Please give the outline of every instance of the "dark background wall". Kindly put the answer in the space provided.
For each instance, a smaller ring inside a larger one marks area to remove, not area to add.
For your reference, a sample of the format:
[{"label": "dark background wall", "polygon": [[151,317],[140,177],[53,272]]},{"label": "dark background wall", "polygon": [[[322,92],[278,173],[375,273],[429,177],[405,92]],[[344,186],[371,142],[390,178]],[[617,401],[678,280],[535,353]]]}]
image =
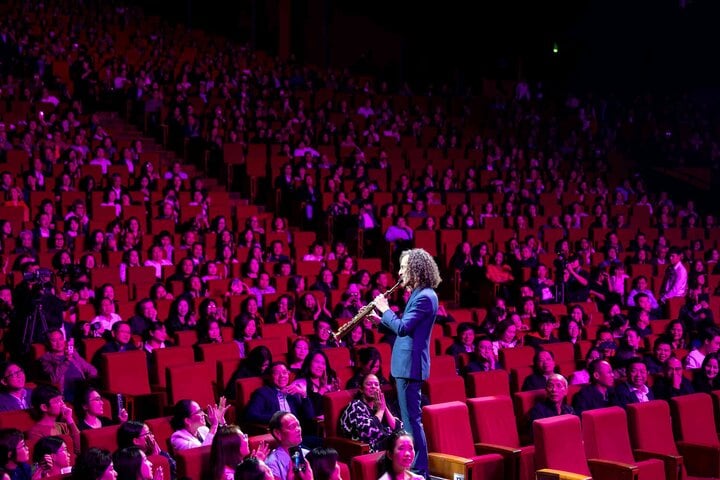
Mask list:
[{"label": "dark background wall", "polygon": [[[158,1],[142,4],[148,9],[176,15],[177,19],[194,27],[209,27],[216,31],[224,31],[236,39],[272,52],[280,51],[278,29],[280,12],[286,12],[290,19],[290,50],[300,60],[318,65],[334,64],[383,75],[391,80],[420,79],[419,83],[448,82],[459,86],[476,85],[481,77],[516,78],[523,75],[531,79],[543,78],[578,89],[629,90],[652,88],[665,89],[713,89],[720,79],[715,63],[715,53],[720,45],[720,29],[715,27],[720,14],[720,2],[709,0],[689,0],[687,8],[681,8],[678,0],[554,0],[532,1],[508,0],[462,2],[454,0],[421,4],[409,1],[351,0],[341,2],[330,0],[242,0],[223,6],[216,0],[183,0],[186,8],[166,8],[165,2]],[[554,42],[558,45],[558,55],[551,53]]]}]

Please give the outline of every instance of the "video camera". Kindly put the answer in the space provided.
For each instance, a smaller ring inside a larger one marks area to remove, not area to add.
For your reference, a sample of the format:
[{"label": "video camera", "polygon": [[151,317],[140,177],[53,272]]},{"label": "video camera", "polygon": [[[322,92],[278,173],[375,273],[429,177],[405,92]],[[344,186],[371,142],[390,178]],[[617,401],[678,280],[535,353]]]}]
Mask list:
[{"label": "video camera", "polygon": [[29,272],[25,272],[23,275],[23,280],[29,283],[46,282],[50,281],[53,275],[52,269],[44,268],[37,268],[39,269]]},{"label": "video camera", "polygon": [[52,270],[47,268],[40,268],[30,272],[25,272],[23,275],[23,279],[31,288],[31,292],[34,294],[41,294],[52,293],[53,289],[53,276],[54,274]]}]

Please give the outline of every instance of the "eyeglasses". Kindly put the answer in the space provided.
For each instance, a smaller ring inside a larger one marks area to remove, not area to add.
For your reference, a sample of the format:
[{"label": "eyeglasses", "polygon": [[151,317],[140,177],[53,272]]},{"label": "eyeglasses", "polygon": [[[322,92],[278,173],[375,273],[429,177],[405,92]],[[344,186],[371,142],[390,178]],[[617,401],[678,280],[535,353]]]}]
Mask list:
[{"label": "eyeglasses", "polygon": [[16,370],[18,371],[11,372],[6,374],[4,378],[7,379],[8,379],[19,376],[22,374],[24,374],[24,371],[22,370]]}]

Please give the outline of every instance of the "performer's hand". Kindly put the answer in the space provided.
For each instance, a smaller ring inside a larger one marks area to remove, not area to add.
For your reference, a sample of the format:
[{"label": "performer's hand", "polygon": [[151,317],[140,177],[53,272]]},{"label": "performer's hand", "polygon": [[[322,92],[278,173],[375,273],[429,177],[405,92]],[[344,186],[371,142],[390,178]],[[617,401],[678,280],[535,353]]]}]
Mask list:
[{"label": "performer's hand", "polygon": [[378,294],[373,301],[374,304],[376,309],[377,310],[382,314],[389,309],[389,304],[387,298],[382,294]]},{"label": "performer's hand", "polygon": [[366,319],[372,321],[372,323],[376,325],[380,324],[381,320],[381,317],[374,312],[372,312],[366,316]]}]

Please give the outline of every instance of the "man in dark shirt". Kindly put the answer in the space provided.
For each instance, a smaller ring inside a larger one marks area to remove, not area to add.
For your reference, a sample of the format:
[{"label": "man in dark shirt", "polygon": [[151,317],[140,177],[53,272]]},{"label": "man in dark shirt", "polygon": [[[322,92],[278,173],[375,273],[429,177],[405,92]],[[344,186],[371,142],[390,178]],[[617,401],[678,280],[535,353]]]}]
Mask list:
[{"label": "man in dark shirt", "polygon": [[583,386],[573,399],[573,407],[576,414],[581,415],[583,411],[606,407],[609,406],[609,395],[612,391],[614,383],[614,379],[612,366],[605,360],[599,359],[590,363],[588,367],[591,384]]},{"label": "man in dark shirt", "polygon": [[113,324],[112,329],[112,339],[109,341],[98,350],[93,357],[92,363],[99,369],[101,368],[101,363],[102,355],[106,353],[114,353],[135,350],[137,349],[136,345],[132,342],[132,333],[129,323],[125,321],[120,321]]},{"label": "man in dark shirt", "polygon": [[282,410],[293,413],[303,423],[307,425],[315,416],[311,403],[307,396],[303,396],[302,389],[295,384],[289,385],[289,370],[283,362],[275,362],[267,369],[266,385],[257,389],[252,395],[246,407],[245,418],[246,422],[267,424],[275,412]]},{"label": "man in dark shirt", "polygon": [[136,305],[135,314],[128,320],[129,326],[130,324],[132,334],[136,335],[143,336],[152,323],[158,322],[157,315],[157,310],[154,302],[150,297],[141,299]]},{"label": "man in dark shirt", "polygon": [[578,303],[587,301],[589,294],[589,274],[580,267],[579,258],[575,255],[571,255],[566,263],[564,270],[559,270],[558,281],[558,292],[564,292],[563,303]]},{"label": "man in dark shirt", "polygon": [[695,392],[690,380],[684,377],[682,363],[677,357],[670,357],[665,363],[664,376],[656,378],[652,388],[655,398],[666,400],[678,396],[687,395]]},{"label": "man in dark shirt", "polygon": [[644,403],[655,399],[654,393],[647,385],[647,367],[641,358],[634,358],[629,360],[626,368],[627,374],[627,381],[619,384],[614,390],[610,400],[611,405],[620,406],[624,408],[627,404],[636,403]]},{"label": "man in dark shirt", "polygon": [[530,430],[532,436],[532,424],[535,420],[545,418],[574,413],[573,408],[566,404],[568,385],[567,379],[559,374],[552,374],[548,376],[545,388],[546,392],[545,399],[535,404],[528,414]]},{"label": "man in dark shirt", "polygon": [[672,354],[672,341],[668,336],[662,335],[656,339],[653,345],[653,354],[643,357],[648,368],[648,374],[653,375],[662,374],[664,370],[666,361],[669,359]]},{"label": "man in dark shirt", "polygon": [[0,397],[0,412],[19,410],[24,410],[30,408],[31,389],[25,386],[26,378],[25,373],[21,366],[14,362],[3,362],[0,366]]}]

